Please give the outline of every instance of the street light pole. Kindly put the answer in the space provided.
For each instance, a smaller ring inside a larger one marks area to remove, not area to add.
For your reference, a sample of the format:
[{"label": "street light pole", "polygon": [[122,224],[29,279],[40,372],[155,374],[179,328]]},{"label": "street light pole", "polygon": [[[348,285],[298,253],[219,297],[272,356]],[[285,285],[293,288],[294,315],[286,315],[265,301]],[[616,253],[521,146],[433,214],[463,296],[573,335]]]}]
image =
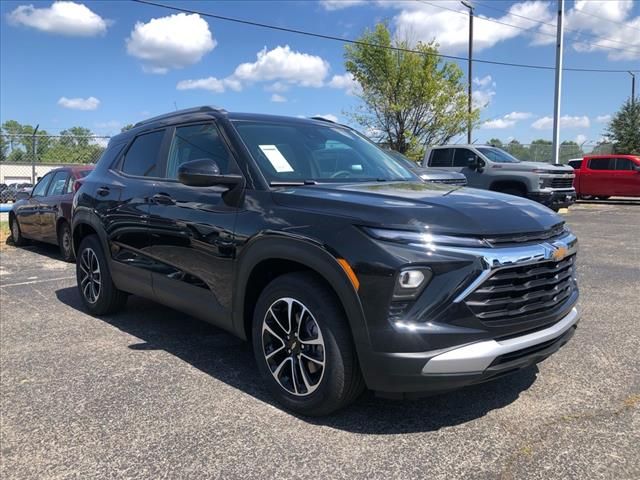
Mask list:
[{"label": "street light pole", "polygon": [[558,0],[557,27],[556,61],[555,72],[555,84],[554,107],[553,132],[553,164],[559,164],[560,160],[559,156],[560,144],[559,138],[560,130],[561,89],[562,81],[563,55],[563,32],[564,0]]},{"label": "street light pole", "polygon": [[467,121],[467,143],[472,144],[472,122],[471,118],[472,108],[472,67],[473,45],[473,27],[474,9],[469,0],[461,0],[462,4],[469,9],[469,29],[468,52],[468,111],[469,117]]},{"label": "street light pole", "polygon": [[633,72],[629,71],[628,73],[630,74],[632,78],[631,91],[631,104],[634,105],[635,103],[635,75]]}]

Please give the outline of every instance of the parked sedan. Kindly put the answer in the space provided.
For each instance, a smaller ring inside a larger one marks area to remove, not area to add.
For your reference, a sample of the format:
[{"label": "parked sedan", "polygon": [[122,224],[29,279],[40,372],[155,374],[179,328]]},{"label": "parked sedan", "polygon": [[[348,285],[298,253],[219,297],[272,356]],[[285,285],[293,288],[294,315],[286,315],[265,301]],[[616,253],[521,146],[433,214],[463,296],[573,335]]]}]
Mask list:
[{"label": "parked sedan", "polygon": [[41,179],[26,198],[15,203],[9,214],[9,219],[12,238],[16,245],[22,245],[29,239],[59,245],[62,256],[67,261],[74,261],[70,226],[71,216],[71,206],[74,194],[81,182],[93,169],[93,165],[64,167],[52,170]]},{"label": "parked sedan", "polygon": [[0,203],[17,202],[17,194],[21,189],[33,187],[33,185],[29,183],[15,183],[9,185],[4,189],[0,193]]},{"label": "parked sedan", "polygon": [[402,165],[410,170],[421,178],[424,182],[441,183],[457,186],[466,186],[467,182],[466,176],[464,174],[457,172],[449,172],[423,167],[412,161],[401,153],[393,150],[384,150]]}]

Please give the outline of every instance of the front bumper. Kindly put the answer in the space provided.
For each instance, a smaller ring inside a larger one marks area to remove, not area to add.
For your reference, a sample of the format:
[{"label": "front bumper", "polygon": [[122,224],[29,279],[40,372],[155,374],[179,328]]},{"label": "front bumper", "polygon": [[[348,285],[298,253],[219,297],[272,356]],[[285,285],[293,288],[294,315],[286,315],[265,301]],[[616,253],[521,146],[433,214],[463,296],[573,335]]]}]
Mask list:
[{"label": "front bumper", "polygon": [[561,348],[573,335],[580,317],[578,309],[574,307],[552,326],[527,334],[511,338],[485,340],[437,351],[409,353],[373,353],[367,361],[377,373],[368,375],[368,386],[373,390],[384,393],[407,393],[426,392],[433,393],[447,391],[474,384],[484,382],[540,362]]},{"label": "front bumper", "polygon": [[565,208],[573,205],[576,201],[577,197],[575,189],[565,189],[561,190],[556,190],[532,192],[528,196],[529,199],[536,201],[550,208]]}]

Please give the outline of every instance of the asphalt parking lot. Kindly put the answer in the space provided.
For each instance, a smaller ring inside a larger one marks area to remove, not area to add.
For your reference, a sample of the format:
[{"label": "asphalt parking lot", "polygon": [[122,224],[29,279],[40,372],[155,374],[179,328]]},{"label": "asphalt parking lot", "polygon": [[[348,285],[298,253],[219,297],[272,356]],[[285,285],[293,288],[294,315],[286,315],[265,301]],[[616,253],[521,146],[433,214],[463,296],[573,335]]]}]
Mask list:
[{"label": "asphalt parking lot", "polygon": [[58,260],[57,248],[37,245],[19,249],[3,245],[0,254],[1,477],[8,479],[61,478],[467,478],[575,478],[640,479],[640,275],[640,203],[608,202],[575,205],[565,217],[582,242],[578,269],[583,317],[573,340],[550,359],[519,374],[457,392],[413,401],[382,400],[367,393],[353,406],[329,418],[309,420],[292,415],[274,405],[259,380],[248,346],[219,330],[148,301],[132,297],[125,312],[104,319],[84,314],[75,287],[74,266]]}]

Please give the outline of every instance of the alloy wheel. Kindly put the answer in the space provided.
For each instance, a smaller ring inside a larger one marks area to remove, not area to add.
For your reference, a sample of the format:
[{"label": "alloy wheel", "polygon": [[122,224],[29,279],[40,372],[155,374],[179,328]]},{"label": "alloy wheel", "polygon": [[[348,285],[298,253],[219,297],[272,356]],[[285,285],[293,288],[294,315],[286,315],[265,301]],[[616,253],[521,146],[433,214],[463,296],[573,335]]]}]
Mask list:
[{"label": "alloy wheel", "polygon": [[101,275],[100,268],[97,256],[93,249],[89,248],[85,248],[82,252],[79,264],[81,273],[80,286],[83,295],[88,302],[92,304],[98,300],[101,292]]},{"label": "alloy wheel", "polygon": [[286,297],[276,300],[268,309],[263,319],[262,326],[262,344],[264,357],[272,375],[281,387],[289,393],[296,396],[307,396],[313,393],[319,386],[324,375],[326,354],[324,340],[319,326],[313,315],[306,306],[296,299]]},{"label": "alloy wheel", "polygon": [[62,236],[62,246],[63,250],[67,256],[70,255],[71,251],[71,239],[69,231],[65,228],[63,231]]}]

